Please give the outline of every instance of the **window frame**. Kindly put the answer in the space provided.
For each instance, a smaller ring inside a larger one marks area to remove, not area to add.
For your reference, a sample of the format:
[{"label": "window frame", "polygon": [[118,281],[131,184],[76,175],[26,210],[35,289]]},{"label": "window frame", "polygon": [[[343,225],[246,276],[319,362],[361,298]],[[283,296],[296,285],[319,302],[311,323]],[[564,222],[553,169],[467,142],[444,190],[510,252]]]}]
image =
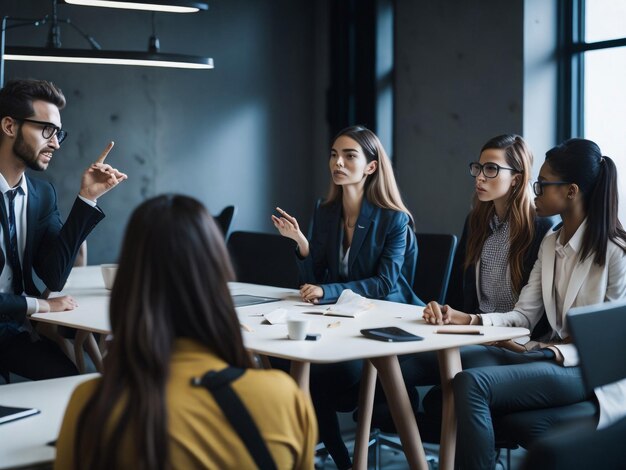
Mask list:
[{"label": "window frame", "polygon": [[585,85],[584,80],[585,52],[602,49],[608,49],[626,46],[626,36],[621,38],[594,42],[585,42],[585,0],[559,0],[559,58],[558,117],[557,129],[559,142],[576,136],[584,136],[584,107]]}]

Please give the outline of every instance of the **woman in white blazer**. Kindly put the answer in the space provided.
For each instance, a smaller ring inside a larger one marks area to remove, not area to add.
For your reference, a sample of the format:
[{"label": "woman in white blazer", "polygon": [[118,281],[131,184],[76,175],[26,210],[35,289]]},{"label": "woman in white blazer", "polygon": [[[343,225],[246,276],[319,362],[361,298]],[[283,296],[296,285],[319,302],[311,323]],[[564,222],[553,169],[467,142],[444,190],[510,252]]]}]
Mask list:
[{"label": "woman in white blazer", "polygon": [[[533,328],[545,310],[552,331],[539,340],[520,345],[513,341],[502,342],[495,346],[483,346],[477,354],[490,355],[494,365],[463,370],[453,381],[458,422],[457,466],[463,469],[486,469],[495,467],[494,434],[491,415],[567,405],[588,399],[578,366],[578,355],[567,328],[566,313],[571,307],[613,301],[626,296],[626,234],[617,217],[617,172],[612,159],[603,156],[597,144],[583,139],[571,139],[549,151],[534,186],[536,210],[539,216],[560,215],[563,222],[543,239],[537,261],[514,309],[508,312],[477,315],[462,312],[432,302],[424,309],[424,320],[434,324],[476,324]],[[608,404],[600,403],[600,409],[606,412]]]}]

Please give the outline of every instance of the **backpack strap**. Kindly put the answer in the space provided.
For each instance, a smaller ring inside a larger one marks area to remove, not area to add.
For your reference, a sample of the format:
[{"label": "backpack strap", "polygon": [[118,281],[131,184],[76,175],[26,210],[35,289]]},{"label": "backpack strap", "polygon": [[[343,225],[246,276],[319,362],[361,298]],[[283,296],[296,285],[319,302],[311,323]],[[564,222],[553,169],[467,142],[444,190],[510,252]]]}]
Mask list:
[{"label": "backpack strap", "polygon": [[218,372],[210,371],[200,378],[193,378],[191,382],[193,386],[203,386],[211,393],[224,414],[245,445],[259,469],[264,470],[277,470],[276,465],[259,430],[252,417],[243,403],[231,386],[231,382],[235,381],[245,373],[245,369],[228,367]]}]

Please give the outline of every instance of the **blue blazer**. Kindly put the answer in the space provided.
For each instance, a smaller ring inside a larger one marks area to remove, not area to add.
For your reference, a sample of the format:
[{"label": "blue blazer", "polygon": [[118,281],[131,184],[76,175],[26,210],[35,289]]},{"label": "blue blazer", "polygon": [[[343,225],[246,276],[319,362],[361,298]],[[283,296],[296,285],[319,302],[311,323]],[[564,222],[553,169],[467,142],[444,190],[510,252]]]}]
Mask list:
[{"label": "blue blazer", "polygon": [[341,279],[339,272],[339,256],[343,233],[342,224],[342,206],[340,201],[320,206],[314,214],[312,238],[310,242],[310,253],[308,257],[298,260],[301,282],[320,285],[324,292],[323,301],[335,301],[344,289],[350,289],[359,294],[369,298],[421,305],[425,305],[415,294],[412,289],[418,250],[414,232],[409,223],[409,216],[402,212],[378,207],[371,204],[364,198],[354,232],[348,260],[348,279]]},{"label": "blue blazer", "polygon": [[[37,297],[41,295],[41,290],[35,283],[33,274],[37,275],[49,290],[59,291],[63,288],[81,244],[94,227],[105,216],[100,210],[94,208],[77,198],[65,223],[62,223],[57,204],[56,192],[50,183],[27,177],[28,190],[27,215],[27,232],[22,267],[26,295]],[[7,293],[0,293],[0,329],[7,323],[23,324],[27,308],[26,300],[23,296]],[[5,246],[9,246],[7,215],[4,201],[0,201],[0,221],[5,239]],[[0,249],[0,272],[4,267],[6,260],[5,254]]]}]

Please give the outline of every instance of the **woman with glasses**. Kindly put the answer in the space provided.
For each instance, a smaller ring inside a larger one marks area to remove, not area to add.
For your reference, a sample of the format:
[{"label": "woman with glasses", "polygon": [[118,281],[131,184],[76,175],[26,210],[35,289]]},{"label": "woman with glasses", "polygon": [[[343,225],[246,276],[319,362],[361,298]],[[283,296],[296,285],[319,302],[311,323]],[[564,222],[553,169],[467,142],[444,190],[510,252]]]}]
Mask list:
[{"label": "woman with glasses", "polygon": [[519,135],[507,134],[492,138],[482,147],[479,160],[469,164],[470,175],[475,178],[475,191],[472,211],[466,219],[463,232],[455,258],[448,291],[448,303],[454,307],[470,313],[489,313],[509,310],[514,306],[535,262],[541,240],[552,225],[552,219],[537,216],[532,199],[530,184],[533,156],[524,140]]},{"label": "woman with glasses", "polygon": [[[545,310],[550,328],[545,337],[521,345],[512,341],[500,343],[502,347],[482,346],[484,356],[490,357],[493,365],[467,369],[457,375],[453,382],[458,425],[457,465],[465,469],[485,469],[495,467],[494,438],[492,414],[559,407],[590,399],[583,385],[575,346],[571,344],[566,315],[569,308],[617,300],[626,296],[626,233],[618,219],[617,171],[613,160],[603,155],[596,143],[583,139],[571,139],[547,152],[535,189],[537,214],[544,216],[560,215],[562,223],[542,241],[536,262],[516,305],[506,313],[470,314],[431,302],[424,310],[424,319],[433,324],[475,324],[534,328]],[[600,393],[597,397],[602,414],[611,413],[611,406]],[[553,420],[553,413],[546,423],[538,423],[537,429]]]},{"label": "woman with glasses", "polygon": [[[481,148],[479,160],[469,163],[469,173],[474,179],[475,190],[472,209],[465,222],[462,236],[455,257],[448,290],[447,303],[453,308],[474,314],[508,311],[514,307],[535,263],[541,240],[552,225],[552,219],[537,216],[532,199],[530,183],[533,155],[522,137],[514,134],[506,134],[491,138]],[[439,364],[436,351],[400,357],[405,384],[415,406],[419,403],[416,387],[440,383]],[[437,423],[441,417],[441,389],[437,385],[424,397],[425,409],[433,415],[432,420]],[[462,348],[462,360],[464,368],[480,366],[482,358],[469,354],[474,348]]]},{"label": "woman with glasses", "polygon": [[[59,435],[55,469],[247,469],[251,468],[312,469],[316,436],[315,419],[310,401],[283,371],[256,370],[243,344],[240,326],[227,283],[234,276],[220,229],[199,201],[185,196],[163,195],[146,201],[135,210],[127,227],[110,303],[110,317],[113,339],[105,358],[103,377],[80,384],[70,400]],[[237,425],[246,426],[247,436]],[[238,414],[237,402],[243,404]]]},{"label": "woman with glasses", "polygon": [[[336,301],[345,288],[369,298],[423,305],[412,289],[417,256],[417,248],[412,218],[401,198],[389,159],[378,137],[371,131],[361,126],[354,126],[342,130],[332,141],[328,163],[331,179],[328,197],[315,212],[312,238],[310,242],[300,230],[297,220],[279,208],[280,217],[272,216],[272,221],[280,234],[296,241],[302,284],[299,292],[303,300],[313,303]],[[362,364],[361,360],[335,364],[311,366],[311,394],[316,410],[321,438],[339,469],[351,468],[350,456],[341,436],[336,411],[352,411],[356,407]]]}]

